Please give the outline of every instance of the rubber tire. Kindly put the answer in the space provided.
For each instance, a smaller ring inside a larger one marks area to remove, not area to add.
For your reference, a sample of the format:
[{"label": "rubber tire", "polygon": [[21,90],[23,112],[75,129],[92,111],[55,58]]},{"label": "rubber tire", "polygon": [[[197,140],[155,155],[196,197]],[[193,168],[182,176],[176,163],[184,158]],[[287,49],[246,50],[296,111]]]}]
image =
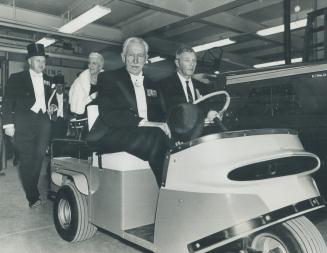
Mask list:
[{"label": "rubber tire", "polygon": [[[61,187],[57,193],[53,209],[53,216],[56,229],[61,238],[69,242],[76,242],[86,240],[94,236],[97,230],[97,227],[90,223],[89,220],[87,200],[87,197],[79,192],[75,186],[73,182],[69,182]],[[70,222],[65,227],[60,221],[59,214],[62,210],[61,203],[65,203],[69,205],[70,211]]]},{"label": "rubber tire", "polygon": [[249,245],[251,249],[260,251],[255,247],[256,241],[261,236],[270,236],[276,239],[283,244],[289,253],[327,253],[327,248],[323,238],[321,234],[317,229],[314,224],[309,221],[306,217],[302,216],[290,220],[280,224],[259,232],[255,234],[250,237]]}]

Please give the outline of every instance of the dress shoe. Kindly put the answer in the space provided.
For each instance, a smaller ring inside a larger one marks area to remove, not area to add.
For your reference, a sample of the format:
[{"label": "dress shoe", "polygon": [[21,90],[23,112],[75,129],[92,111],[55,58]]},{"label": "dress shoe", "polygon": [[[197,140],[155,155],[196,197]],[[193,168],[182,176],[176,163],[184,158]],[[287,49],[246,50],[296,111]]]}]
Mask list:
[{"label": "dress shoe", "polygon": [[32,209],[37,207],[41,205],[41,200],[39,199],[33,202],[29,202],[29,207],[32,208]]}]

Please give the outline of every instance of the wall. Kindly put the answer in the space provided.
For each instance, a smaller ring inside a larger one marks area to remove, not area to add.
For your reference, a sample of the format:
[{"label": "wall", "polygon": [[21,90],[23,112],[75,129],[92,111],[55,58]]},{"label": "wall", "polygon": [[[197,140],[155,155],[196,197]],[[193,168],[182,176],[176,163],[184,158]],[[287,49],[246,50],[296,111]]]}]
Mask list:
[{"label": "wall", "polygon": [[317,9],[321,9],[322,8],[327,7],[327,1],[325,0],[317,0]]},{"label": "wall", "polygon": [[[70,86],[76,77],[79,72],[84,71],[81,69],[74,68],[55,66],[47,65],[45,71],[48,75],[53,76],[58,74],[62,74],[65,78],[66,86]],[[9,75],[23,70],[23,69],[27,67],[25,62],[13,61],[9,61]]]}]

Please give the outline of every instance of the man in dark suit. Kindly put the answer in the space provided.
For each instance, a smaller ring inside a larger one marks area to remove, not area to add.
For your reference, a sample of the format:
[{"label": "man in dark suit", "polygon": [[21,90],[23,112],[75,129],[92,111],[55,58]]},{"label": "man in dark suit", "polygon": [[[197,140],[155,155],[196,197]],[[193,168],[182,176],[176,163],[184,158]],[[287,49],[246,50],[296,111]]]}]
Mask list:
[{"label": "man in dark suit", "polygon": [[70,116],[69,112],[68,95],[65,91],[65,81],[63,75],[57,75],[53,77],[53,83],[55,84],[55,88],[52,93],[48,102],[48,108],[53,108],[54,112],[51,116],[51,139],[58,138],[62,138],[66,137],[68,126],[69,116]]},{"label": "man in dark suit", "polygon": [[197,58],[195,53],[193,49],[188,47],[180,47],[176,52],[175,61],[176,69],[176,73],[160,81],[160,89],[164,106],[166,112],[169,112],[170,109],[178,104],[185,103],[193,103],[193,101],[199,98],[203,95],[209,92],[208,88],[202,83],[192,78],[197,64]]},{"label": "man in dark suit", "polygon": [[[126,67],[115,71],[108,71],[101,73],[98,77],[98,92],[99,120],[103,121],[107,128],[103,136],[98,136],[98,143],[105,152],[112,152],[125,151],[149,162],[159,186],[161,183],[162,169],[167,148],[169,144],[169,137],[170,133],[166,123],[163,123],[163,115],[158,92],[149,78],[143,75],[143,67],[147,60],[148,56],[148,44],[141,38],[132,37],[126,40],[123,45],[123,50],[121,56]],[[100,131],[95,127],[94,132]]]},{"label": "man in dark suit", "polygon": [[[197,63],[197,59],[195,51],[190,47],[181,46],[176,52],[175,61],[176,69],[176,73],[162,80],[158,84],[162,101],[163,106],[165,111],[166,117],[169,117],[172,109],[178,105],[185,103],[192,103],[196,100],[209,93],[212,92],[208,85],[202,83],[193,78],[192,77],[195,71]],[[206,122],[213,122],[214,119],[220,115],[215,110],[211,110],[209,106],[206,105],[201,108],[203,112],[206,116]],[[173,119],[175,117],[172,115]]]},{"label": "man in dark suit", "polygon": [[43,73],[46,62],[46,56],[42,44],[31,44],[27,46],[28,54],[28,59],[29,69],[24,71],[13,74],[9,78],[5,93],[3,104],[3,126],[6,135],[14,138],[14,144],[19,153],[20,164],[19,171],[23,187],[28,201],[31,208],[37,207],[41,204],[39,191],[37,186],[42,164],[48,143],[50,132],[50,121],[48,113],[47,102],[52,92],[51,82],[50,77]]}]

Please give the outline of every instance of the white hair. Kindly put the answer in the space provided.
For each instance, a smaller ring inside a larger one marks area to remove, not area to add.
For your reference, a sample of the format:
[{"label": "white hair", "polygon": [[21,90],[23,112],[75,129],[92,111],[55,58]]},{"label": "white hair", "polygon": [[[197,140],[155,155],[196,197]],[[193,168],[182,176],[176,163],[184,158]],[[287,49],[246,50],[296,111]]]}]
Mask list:
[{"label": "white hair", "polygon": [[147,55],[149,50],[149,46],[145,40],[141,38],[137,37],[131,37],[127,39],[126,39],[124,43],[123,42],[122,55],[123,56],[125,57],[127,52],[127,47],[128,47],[130,43],[134,42],[142,44],[144,47],[146,54]]},{"label": "white hair", "polygon": [[104,59],[102,55],[96,52],[91,52],[89,55],[89,59],[92,58],[96,58],[98,62],[98,65],[99,63],[101,69],[103,69],[104,63]]}]

